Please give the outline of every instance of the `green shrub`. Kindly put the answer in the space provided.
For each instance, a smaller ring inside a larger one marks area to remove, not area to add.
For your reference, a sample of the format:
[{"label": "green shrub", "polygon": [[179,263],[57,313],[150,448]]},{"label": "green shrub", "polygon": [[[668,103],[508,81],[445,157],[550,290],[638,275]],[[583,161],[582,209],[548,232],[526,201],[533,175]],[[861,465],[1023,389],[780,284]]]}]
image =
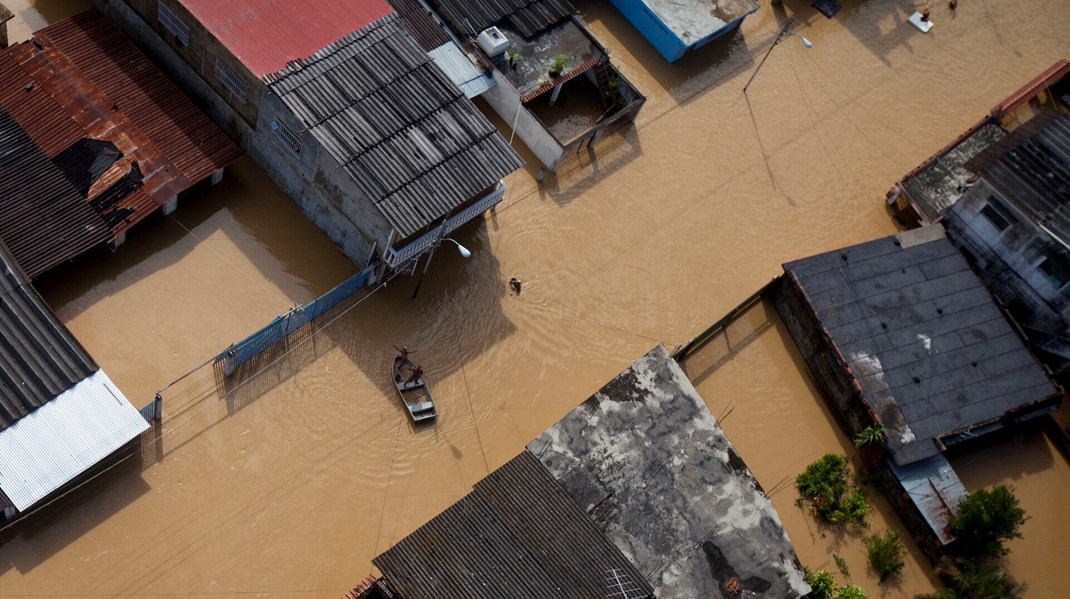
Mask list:
[{"label": "green shrub", "polygon": [[556,56],[551,65],[549,71],[552,73],[560,73],[567,66],[569,59],[567,55],[561,54]]},{"label": "green shrub", "polygon": [[799,492],[805,500],[809,501],[815,511],[828,523],[838,523],[862,521],[868,512],[869,508],[862,490],[851,484],[848,468],[848,457],[834,454],[827,454],[808,466],[804,472],[796,477],[795,483]]},{"label": "green shrub", "polygon": [[949,523],[950,530],[956,537],[955,545],[959,553],[975,556],[1002,556],[1008,553],[1003,541],[1021,537],[1019,529],[1027,518],[1012,490],[1004,485],[998,485],[990,491],[982,489],[970,494],[959,503],[957,515],[952,518]]},{"label": "green shrub", "polygon": [[900,533],[896,531],[888,531],[883,537],[876,534],[869,536],[866,540],[866,544],[869,561],[871,565],[877,573],[881,583],[888,579],[901,573],[905,565],[904,558],[906,551],[900,537]]},{"label": "green shrub", "polygon": [[865,428],[857,434],[854,440],[854,445],[859,448],[869,445],[880,444],[884,442],[886,438],[885,428],[880,424],[876,423]]},{"label": "green shrub", "polygon": [[812,591],[809,597],[812,599],[834,599],[836,588],[834,577],[828,572],[824,570],[818,570],[814,572],[808,572],[806,576],[806,583],[811,587]]},{"label": "green shrub", "polygon": [[866,599],[866,595],[863,589],[856,584],[848,584],[841,587],[837,592],[836,599]]}]

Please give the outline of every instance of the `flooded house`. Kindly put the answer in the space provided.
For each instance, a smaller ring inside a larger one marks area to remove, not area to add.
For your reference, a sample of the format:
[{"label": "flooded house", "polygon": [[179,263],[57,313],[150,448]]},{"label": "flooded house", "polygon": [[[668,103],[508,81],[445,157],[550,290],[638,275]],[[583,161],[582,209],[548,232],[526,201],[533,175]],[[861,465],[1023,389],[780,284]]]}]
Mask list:
[{"label": "flooded house", "polygon": [[60,495],[81,476],[109,458],[121,460],[138,450],[129,448],[149,425],[40,297],[5,246],[0,243],[0,262],[3,293],[0,297],[0,377],[4,383],[0,387],[0,450],[0,527],[21,518]]},{"label": "flooded house", "polygon": [[748,15],[758,10],[759,4],[757,0],[610,0],[613,4],[628,20],[660,53],[670,63],[677,61],[687,53],[702,47],[714,40],[734,32]]},{"label": "flooded house", "polygon": [[1062,394],[1030,352],[976,274],[938,224],[784,264],[785,273],[773,286],[773,304],[807,364],[812,379],[843,429],[851,438],[875,423],[884,428],[882,470],[894,491],[887,494],[928,555],[954,540],[946,525],[966,491],[944,454],[949,449],[1052,412],[1061,404]]},{"label": "flooded house", "polygon": [[255,161],[349,257],[359,265],[380,264],[392,269],[411,264],[455,229],[476,218],[501,201],[505,188],[502,178],[522,165],[522,161],[469,99],[408,32],[394,8],[384,0],[252,4],[198,0],[100,0],[108,12],[184,85]]},{"label": "flooded house", "polygon": [[1070,61],[1064,59],[1055,63],[996,106],[986,115],[951,142],[895,183],[886,196],[886,202],[900,221],[909,225],[939,223],[948,208],[954,204],[976,180],[978,175],[969,166],[969,161],[1008,134],[1038,115],[1063,114],[1070,112]]},{"label": "flooded house", "polygon": [[492,77],[493,85],[480,95],[544,165],[540,177],[547,172],[556,172],[561,164],[585,152],[593,152],[600,141],[632,124],[646,99],[613,65],[605,49],[574,14],[575,10],[567,0],[495,0],[488,2],[468,0],[430,0],[430,5],[447,24],[464,49]]},{"label": "flooded house", "polygon": [[0,236],[30,279],[96,246],[122,244],[131,228],[155,213],[170,214],[181,198],[199,184],[218,183],[225,167],[240,158],[240,150],[102,14],[92,9],[36,32],[32,39],[0,51],[0,212]]},{"label": "flooded house", "polygon": [[479,482],[468,495],[372,561],[383,574],[379,581],[367,581],[354,596],[414,599],[437,597],[545,597],[606,598],[694,597],[729,598],[746,594],[795,599],[811,591],[789,540],[769,500],[679,366],[660,344],[530,443],[525,451]]},{"label": "flooded house", "polygon": [[1007,308],[1016,322],[1024,329],[1031,346],[1058,376],[1065,376],[1070,366],[1070,224],[1065,212],[1070,203],[1070,114],[1047,113],[1037,117],[992,145],[966,164],[979,177],[946,212],[942,221],[949,235],[966,255],[987,287]]}]

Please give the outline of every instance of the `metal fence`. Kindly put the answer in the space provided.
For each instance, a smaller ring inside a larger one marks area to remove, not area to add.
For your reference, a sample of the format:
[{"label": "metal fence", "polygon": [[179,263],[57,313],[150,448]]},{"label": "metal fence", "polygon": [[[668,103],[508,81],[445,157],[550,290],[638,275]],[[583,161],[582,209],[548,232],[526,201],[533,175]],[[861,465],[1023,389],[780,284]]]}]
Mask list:
[{"label": "metal fence", "polygon": [[222,366],[225,375],[229,375],[236,369],[308,325],[314,320],[372,282],[373,270],[369,268],[353,276],[307,305],[294,307],[245,339],[229,347],[215,358],[214,363]]}]

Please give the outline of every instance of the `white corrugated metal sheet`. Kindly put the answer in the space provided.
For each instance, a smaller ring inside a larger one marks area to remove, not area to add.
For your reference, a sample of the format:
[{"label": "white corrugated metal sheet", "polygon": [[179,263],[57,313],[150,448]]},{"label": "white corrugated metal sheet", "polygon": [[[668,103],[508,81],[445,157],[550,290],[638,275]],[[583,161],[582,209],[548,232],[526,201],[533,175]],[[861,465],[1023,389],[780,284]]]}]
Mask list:
[{"label": "white corrugated metal sheet", "polygon": [[472,98],[481,94],[495,85],[494,79],[475,66],[456,44],[451,42],[442,45],[426,53],[448,77],[452,82],[464,91],[468,98]]},{"label": "white corrugated metal sheet", "polygon": [[0,432],[0,487],[20,512],[25,510],[147,429],[149,425],[101,369]]}]

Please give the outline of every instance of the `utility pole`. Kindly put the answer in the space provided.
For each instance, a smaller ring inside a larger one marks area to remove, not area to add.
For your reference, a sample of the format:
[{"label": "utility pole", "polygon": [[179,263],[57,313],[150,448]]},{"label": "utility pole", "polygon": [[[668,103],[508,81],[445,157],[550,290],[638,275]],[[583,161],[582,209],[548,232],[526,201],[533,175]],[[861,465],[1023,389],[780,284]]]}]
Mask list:
[{"label": "utility pole", "polygon": [[752,74],[743,88],[743,93],[746,94],[747,89],[758,73],[772,51],[782,40],[789,30],[795,23],[795,18],[793,16],[788,18],[784,26],[775,39],[769,49],[763,57],[758,66]]}]

